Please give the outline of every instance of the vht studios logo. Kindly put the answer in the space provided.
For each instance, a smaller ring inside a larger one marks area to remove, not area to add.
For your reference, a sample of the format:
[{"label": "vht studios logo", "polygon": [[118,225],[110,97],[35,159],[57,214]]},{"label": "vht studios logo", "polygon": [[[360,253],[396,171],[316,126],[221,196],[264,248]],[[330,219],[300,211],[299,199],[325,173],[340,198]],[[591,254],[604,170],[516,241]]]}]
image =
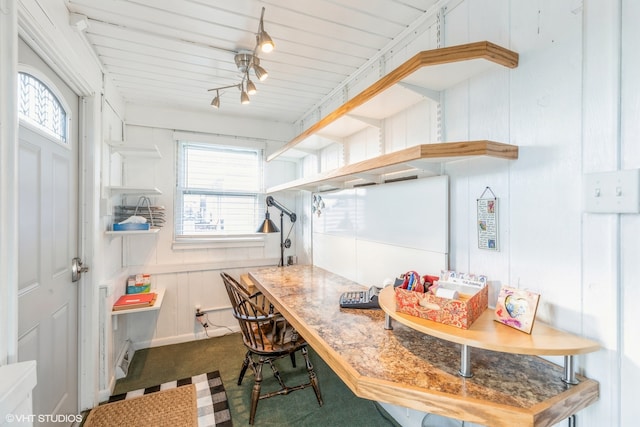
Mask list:
[{"label": "vht studios logo", "polygon": [[39,423],[65,423],[69,424],[74,422],[79,423],[82,421],[82,415],[78,414],[66,415],[68,414],[7,414],[4,420],[8,423],[18,422],[16,423],[33,423],[37,421]]}]

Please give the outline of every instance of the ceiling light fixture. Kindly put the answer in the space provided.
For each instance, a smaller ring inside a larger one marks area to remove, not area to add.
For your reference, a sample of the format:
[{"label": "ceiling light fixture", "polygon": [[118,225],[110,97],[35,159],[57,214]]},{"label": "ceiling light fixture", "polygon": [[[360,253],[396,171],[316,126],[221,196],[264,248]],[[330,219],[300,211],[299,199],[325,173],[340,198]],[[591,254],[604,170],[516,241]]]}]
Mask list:
[{"label": "ceiling light fixture", "polygon": [[272,39],[264,29],[263,17],[264,17],[265,8],[263,6],[262,10],[257,38],[257,42],[261,49],[265,53],[269,53],[276,47]]},{"label": "ceiling light fixture", "polygon": [[219,108],[220,104],[219,92],[220,91],[216,90],[216,97],[212,100],[211,104],[215,109]]},{"label": "ceiling light fixture", "polygon": [[260,59],[257,53],[259,49],[263,52],[267,53],[272,51],[275,46],[272,39],[264,29],[264,23],[263,21],[265,10],[263,6],[257,34],[256,35],[256,45],[253,51],[238,51],[233,58],[238,69],[242,74],[242,79],[240,83],[209,89],[207,91],[215,91],[216,95],[212,100],[211,104],[214,108],[218,109],[220,105],[220,90],[236,87],[240,90],[241,94],[240,100],[242,104],[246,104],[250,103],[249,95],[257,94],[257,88],[250,78],[249,72],[252,70],[259,81],[264,81],[268,77],[268,73],[264,68],[260,66]]}]

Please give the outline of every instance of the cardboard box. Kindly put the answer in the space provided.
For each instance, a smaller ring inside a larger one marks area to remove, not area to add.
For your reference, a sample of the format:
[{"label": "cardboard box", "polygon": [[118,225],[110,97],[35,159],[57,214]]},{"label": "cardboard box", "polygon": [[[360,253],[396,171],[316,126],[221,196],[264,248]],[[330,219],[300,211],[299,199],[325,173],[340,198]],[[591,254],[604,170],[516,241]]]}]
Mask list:
[{"label": "cardboard box", "polygon": [[429,293],[421,293],[399,288],[395,288],[396,302],[396,311],[429,320],[467,330],[471,325],[488,307],[488,285],[481,288],[470,286],[451,284],[440,282],[439,286],[458,291],[458,299],[441,298]]}]

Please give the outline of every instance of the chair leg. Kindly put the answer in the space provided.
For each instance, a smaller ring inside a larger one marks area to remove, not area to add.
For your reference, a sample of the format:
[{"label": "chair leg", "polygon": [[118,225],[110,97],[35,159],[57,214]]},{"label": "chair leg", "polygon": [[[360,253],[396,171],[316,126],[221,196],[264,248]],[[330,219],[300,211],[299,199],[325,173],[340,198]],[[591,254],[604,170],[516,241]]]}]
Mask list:
[{"label": "chair leg", "polygon": [[291,363],[292,361],[292,367],[295,368],[296,368],[296,365],[295,352],[291,352],[293,353],[290,353]]},{"label": "chair leg", "polygon": [[262,377],[262,369],[264,361],[264,357],[260,357],[259,362],[254,366],[255,376],[254,383],[251,396],[251,404],[249,424],[253,425],[257,408],[258,402],[260,398],[261,385]]},{"label": "chair leg", "polygon": [[237,385],[241,385],[244,376],[251,361],[251,356],[250,352],[247,352],[240,372],[238,380]]},{"label": "chair leg", "polygon": [[320,390],[318,381],[317,376],[311,363],[308,355],[308,351],[306,347],[302,347],[301,351],[303,355],[305,361],[309,376],[310,382],[314,390],[317,399],[320,406],[324,405]]},{"label": "chair leg", "polygon": [[268,359],[267,360],[273,372],[273,374],[282,389],[283,389],[287,388],[277,368],[274,364],[272,360]]}]

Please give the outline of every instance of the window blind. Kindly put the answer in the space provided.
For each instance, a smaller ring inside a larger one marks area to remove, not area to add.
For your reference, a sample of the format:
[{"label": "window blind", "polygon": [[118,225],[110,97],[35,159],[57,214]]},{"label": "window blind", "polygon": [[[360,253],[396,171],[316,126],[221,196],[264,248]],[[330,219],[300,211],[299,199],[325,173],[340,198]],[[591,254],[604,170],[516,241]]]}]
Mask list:
[{"label": "window blind", "polygon": [[175,233],[177,238],[244,235],[254,233],[259,222],[262,179],[262,150],[219,146],[211,144],[185,141],[179,141],[177,158],[178,166],[176,200]]}]

